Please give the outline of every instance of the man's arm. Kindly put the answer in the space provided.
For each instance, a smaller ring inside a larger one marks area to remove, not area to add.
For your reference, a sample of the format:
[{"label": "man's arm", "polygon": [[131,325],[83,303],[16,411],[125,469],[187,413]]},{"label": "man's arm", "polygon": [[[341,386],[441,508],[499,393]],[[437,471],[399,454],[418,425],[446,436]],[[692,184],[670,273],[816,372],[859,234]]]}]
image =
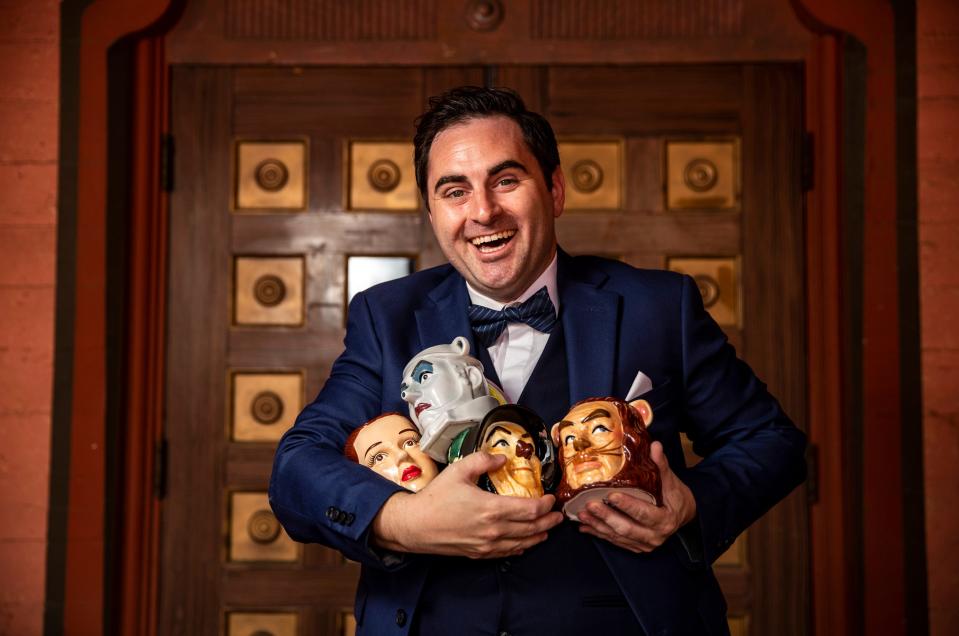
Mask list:
[{"label": "man's arm", "polygon": [[584,530],[634,551],[647,551],[661,544],[683,525],[702,541],[705,561],[710,564],[732,543],[739,534],[805,479],[805,436],[792,423],[748,366],[736,357],[723,332],[704,309],[697,288],[689,277],[683,277],[681,312],[684,429],[694,444],[694,450],[705,458],[695,466],[678,474],[671,471],[657,443],[652,454],[663,475],[665,507],[659,508],[620,493],[609,497],[615,508],[599,505],[589,507]]},{"label": "man's arm", "polygon": [[351,304],[344,352],[335,362],[330,377],[317,398],[300,414],[294,427],[283,436],[276,454],[270,488],[270,501],[275,513],[291,537],[301,542],[318,542],[338,550],[351,559],[378,568],[400,567],[403,559],[388,551],[462,555],[473,557],[493,557],[516,553],[544,539],[546,530],[560,522],[562,515],[551,511],[553,496],[524,500],[493,495],[476,487],[476,478],[501,460],[482,455],[467,458],[447,469],[416,495],[341,455],[348,432],[379,413],[384,402],[382,380],[383,355],[376,323],[365,295],[359,294]]}]

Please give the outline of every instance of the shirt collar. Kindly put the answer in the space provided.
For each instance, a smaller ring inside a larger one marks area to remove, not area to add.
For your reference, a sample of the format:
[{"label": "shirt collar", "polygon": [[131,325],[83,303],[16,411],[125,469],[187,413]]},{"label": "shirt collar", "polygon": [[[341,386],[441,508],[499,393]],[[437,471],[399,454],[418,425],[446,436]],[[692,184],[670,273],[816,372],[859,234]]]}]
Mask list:
[{"label": "shirt collar", "polygon": [[523,302],[532,296],[545,286],[558,316],[560,305],[557,284],[557,263],[558,249],[549,265],[537,279],[518,297],[512,301],[504,303],[488,297],[473,288],[470,284],[466,282],[467,289],[471,302],[476,305],[500,311],[505,307]]}]

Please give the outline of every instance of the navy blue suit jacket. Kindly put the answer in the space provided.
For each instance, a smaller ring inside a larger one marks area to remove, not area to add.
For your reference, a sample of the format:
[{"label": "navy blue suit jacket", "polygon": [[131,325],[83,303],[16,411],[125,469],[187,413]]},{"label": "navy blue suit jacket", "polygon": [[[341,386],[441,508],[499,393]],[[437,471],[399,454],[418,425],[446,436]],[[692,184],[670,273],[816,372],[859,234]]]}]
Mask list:
[{"label": "navy blue suit jacket", "polygon": [[[561,319],[565,335],[571,401],[606,395],[624,397],[639,370],[651,378],[654,389],[646,396],[653,408],[652,436],[662,442],[670,465],[695,495],[701,556],[682,548],[676,536],[651,554],[636,555],[597,539],[596,545],[632,609],[648,634],[725,633],[725,603],[709,565],[753,522],[805,478],[805,436],[796,429],[745,363],[739,360],[719,328],[706,312],[693,279],[670,272],[639,270],[615,261],[591,257],[571,257],[560,251],[558,269]],[[290,537],[303,542],[320,542],[363,564],[355,611],[360,633],[405,633],[411,621],[397,621],[398,614],[413,616],[430,563],[439,557],[382,553],[370,544],[370,524],[386,500],[401,488],[342,456],[344,441],[353,428],[383,411],[407,411],[399,396],[402,369],[412,356],[427,347],[467,336],[476,351],[465,309],[469,301],[463,278],[448,264],[375,287],[357,295],[350,304],[345,347],[317,399],[304,410],[278,446],[270,488],[270,502]],[[703,461],[686,469],[679,434],[685,431]]]}]

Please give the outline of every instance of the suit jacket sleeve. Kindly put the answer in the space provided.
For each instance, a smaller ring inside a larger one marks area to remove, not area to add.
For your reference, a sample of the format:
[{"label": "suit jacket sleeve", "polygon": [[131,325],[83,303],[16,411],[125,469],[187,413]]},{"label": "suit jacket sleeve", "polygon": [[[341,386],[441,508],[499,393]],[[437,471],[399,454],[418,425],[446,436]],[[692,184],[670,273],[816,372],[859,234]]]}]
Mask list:
[{"label": "suit jacket sleeve", "polygon": [[370,543],[371,523],[386,500],[396,492],[406,492],[403,488],[343,456],[342,450],[347,436],[353,429],[381,412],[382,404],[382,352],[365,294],[358,294],[350,304],[344,351],[333,365],[330,376],[320,394],[299,416],[294,425],[281,439],[275,456],[269,492],[270,502],[276,516],[293,539],[303,542],[318,542],[340,551],[348,558],[370,566],[391,569],[401,565],[404,557],[376,549]]},{"label": "suit jacket sleeve", "polygon": [[702,299],[692,279],[684,276],[681,308],[683,373],[687,433],[703,460],[679,475],[694,495],[705,560],[710,563],[729,547],[739,534],[805,479],[806,467],[804,459],[805,435],[795,427],[750,368],[738,358],[722,331],[703,308]]}]

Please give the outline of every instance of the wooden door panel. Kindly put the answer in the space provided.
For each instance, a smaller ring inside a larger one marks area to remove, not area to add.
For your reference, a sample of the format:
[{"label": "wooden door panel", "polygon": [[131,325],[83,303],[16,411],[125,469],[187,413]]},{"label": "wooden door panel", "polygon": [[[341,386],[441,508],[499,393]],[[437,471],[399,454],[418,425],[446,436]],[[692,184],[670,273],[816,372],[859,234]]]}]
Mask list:
[{"label": "wooden door panel", "polygon": [[[177,67],[173,84],[173,131],[177,139],[176,190],[171,198],[171,300],[167,400],[170,467],[169,496],[164,504],[160,634],[215,633],[226,630],[228,611],[284,611],[297,615],[299,634],[340,633],[352,604],[358,566],[322,546],[304,546],[296,563],[229,561],[229,496],[235,492],[266,492],[275,444],[230,441],[232,372],[303,372],[305,400],[317,394],[343,344],[347,255],[406,255],[421,269],[444,261],[422,212],[349,211],[347,205],[349,140],[409,140],[427,97],[454,85],[491,83],[516,87],[530,106],[548,116],[561,140],[615,139],[623,144],[621,209],[567,211],[558,222],[559,243],[571,253],[599,253],[642,267],[665,267],[673,257],[730,258],[738,264],[742,291],[741,322],[725,328],[732,342],[776,393],[799,424],[804,422],[805,371],[802,317],[802,194],[799,181],[801,73],[789,66],[716,65],[659,67],[572,66],[434,67]],[[807,632],[806,518],[802,494],[796,494],[756,525],[715,570],[729,600],[734,626],[751,634],[799,634]],[[742,200],[736,210],[668,210],[665,201],[665,146],[673,139],[717,139],[742,140]],[[235,142],[299,140],[307,145],[307,206],[303,211],[236,210],[233,199]],[[232,318],[234,258],[302,257],[303,324],[288,326],[236,325]]]}]

